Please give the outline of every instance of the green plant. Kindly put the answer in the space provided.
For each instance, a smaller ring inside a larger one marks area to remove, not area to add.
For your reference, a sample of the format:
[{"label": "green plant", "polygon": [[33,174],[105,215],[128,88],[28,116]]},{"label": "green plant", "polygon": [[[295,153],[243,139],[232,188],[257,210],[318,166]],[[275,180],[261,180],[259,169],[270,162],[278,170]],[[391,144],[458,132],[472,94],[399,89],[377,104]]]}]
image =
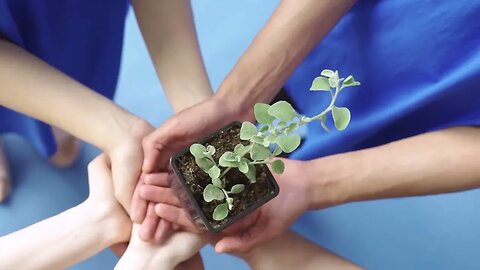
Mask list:
[{"label": "green plant", "polygon": [[235,185],[229,190],[225,190],[225,176],[232,169],[237,169],[247,177],[252,184],[256,182],[256,164],[270,164],[274,173],[281,174],[284,170],[284,164],[281,160],[273,158],[284,152],[289,154],[299,147],[302,138],[295,131],[301,126],[316,120],[320,121],[323,128],[329,132],[326,122],[328,114],[331,112],[336,129],[342,131],[348,126],[351,116],[349,109],[345,107],[336,107],[335,103],[340,92],[347,87],[361,85],[351,75],[345,78],[340,78],[338,71],[323,70],[320,76],[315,78],[312,83],[310,91],[325,91],[330,93],[331,101],[328,107],[320,113],[312,117],[308,117],[298,114],[292,106],[287,101],[279,101],[271,105],[259,103],[254,106],[254,113],[259,127],[249,122],[243,122],[240,131],[240,139],[246,143],[237,144],[233,150],[223,153],[217,162],[213,159],[216,149],[211,145],[206,146],[199,144],[191,145],[190,150],[198,166],[210,176],[212,182],[206,186],[203,192],[203,198],[207,203],[215,200],[224,201],[216,207],[213,213],[213,219],[218,221],[225,219],[234,207],[233,195],[241,193],[246,187],[242,184]]}]

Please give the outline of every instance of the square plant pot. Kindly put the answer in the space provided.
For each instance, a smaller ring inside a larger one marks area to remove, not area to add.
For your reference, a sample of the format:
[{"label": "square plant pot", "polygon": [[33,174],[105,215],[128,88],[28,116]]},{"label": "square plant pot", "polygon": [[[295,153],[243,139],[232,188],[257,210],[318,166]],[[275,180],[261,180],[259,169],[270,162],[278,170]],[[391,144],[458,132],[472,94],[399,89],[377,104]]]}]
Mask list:
[{"label": "square plant pot", "polygon": [[[207,185],[211,183],[211,179],[208,174],[201,169],[195,162],[195,158],[190,152],[188,147],[172,157],[170,164],[171,165],[170,182],[174,191],[190,214],[192,219],[197,226],[204,226],[211,232],[220,232],[249,214],[278,195],[279,191],[278,185],[268,167],[264,164],[259,164],[255,165],[256,177],[256,183],[251,183],[247,177],[236,168],[232,168],[225,176],[225,189],[229,190],[233,185],[242,184],[246,187],[241,193],[231,195],[234,207],[229,211],[228,215],[225,219],[218,221],[213,219],[213,210],[222,202],[215,200],[208,202],[204,201],[203,195],[203,191]],[[240,140],[240,133],[241,123],[234,122],[199,142],[203,146],[211,145],[215,147],[216,151],[212,158],[217,161],[222,154],[227,151],[233,151],[235,145],[241,143],[246,144],[249,142]]]}]

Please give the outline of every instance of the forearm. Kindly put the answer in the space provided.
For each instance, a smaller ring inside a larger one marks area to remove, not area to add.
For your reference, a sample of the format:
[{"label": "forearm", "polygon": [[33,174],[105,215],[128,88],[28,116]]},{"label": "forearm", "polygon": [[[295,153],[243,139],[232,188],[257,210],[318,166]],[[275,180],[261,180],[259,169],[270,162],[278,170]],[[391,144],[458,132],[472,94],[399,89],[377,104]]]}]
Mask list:
[{"label": "forearm", "polygon": [[356,0],[325,0],[321,1],[313,0],[298,1],[294,0],[283,0],[267,23],[221,85],[217,95],[233,106],[242,106],[236,109],[243,112],[252,108],[255,103],[260,102],[269,103],[282,86],[286,80],[306,56],[335,25],[340,19],[351,7]]},{"label": "forearm", "polygon": [[197,39],[194,25],[192,12],[189,0],[136,0],[132,1],[141,30],[157,72],[167,97],[175,112],[180,111],[201,101],[212,94],[211,88],[202,59]]},{"label": "forearm", "polygon": [[0,238],[0,252],[2,255],[0,262],[0,269],[44,269],[64,269],[97,253],[116,242],[118,237],[112,225],[112,221],[107,218],[108,214],[97,211],[92,211],[92,209],[98,209],[90,207],[83,203],[58,215],[45,220],[13,233]]},{"label": "forearm", "polygon": [[138,119],[131,114],[117,106],[111,101],[70,78],[27,52],[8,42],[0,39],[0,79],[2,83],[0,87],[0,104],[14,110],[28,115],[63,129],[76,136],[106,151],[121,140],[124,134]]},{"label": "forearm", "polygon": [[471,189],[480,187],[480,168],[478,164],[480,149],[480,129],[471,127],[459,127],[424,134],[408,138],[370,149],[336,155],[318,159],[309,162],[307,172],[310,183],[312,194],[310,195],[312,202],[311,208],[315,209],[348,202],[376,199],[453,192]]},{"label": "forearm", "polygon": [[257,270],[282,269],[295,269],[301,266],[301,269],[309,270],[324,269],[360,269],[360,268],[332,253],[318,246],[295,233],[290,231],[254,249],[248,253],[241,256],[245,259],[252,269]]}]

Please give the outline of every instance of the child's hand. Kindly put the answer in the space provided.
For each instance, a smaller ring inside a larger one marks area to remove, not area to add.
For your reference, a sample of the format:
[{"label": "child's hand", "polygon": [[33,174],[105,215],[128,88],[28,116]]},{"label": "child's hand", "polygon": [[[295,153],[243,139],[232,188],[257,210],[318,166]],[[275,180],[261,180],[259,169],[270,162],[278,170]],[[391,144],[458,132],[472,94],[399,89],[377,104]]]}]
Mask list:
[{"label": "child's hand", "polygon": [[188,260],[196,255],[203,246],[208,243],[210,237],[206,234],[198,234],[187,232],[176,232],[164,243],[160,245],[156,245],[143,241],[138,237],[140,228],[140,225],[134,224],[132,228],[132,232],[129,245],[125,253],[120,260],[115,269],[153,269],[157,270],[162,269],[173,269],[179,264]]},{"label": "child's hand", "polygon": [[92,211],[98,213],[103,223],[109,229],[105,232],[114,234],[113,238],[118,240],[115,242],[127,241],[130,236],[131,223],[128,216],[116,199],[114,195],[113,182],[110,168],[106,156],[102,154],[89,163],[88,167],[89,185],[90,192],[85,204]]}]

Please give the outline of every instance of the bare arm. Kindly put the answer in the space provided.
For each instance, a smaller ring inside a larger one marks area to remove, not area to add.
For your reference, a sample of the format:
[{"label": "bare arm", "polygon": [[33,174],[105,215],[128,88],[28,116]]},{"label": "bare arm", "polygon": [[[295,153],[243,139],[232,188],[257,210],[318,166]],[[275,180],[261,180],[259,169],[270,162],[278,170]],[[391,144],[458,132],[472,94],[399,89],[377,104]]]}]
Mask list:
[{"label": "bare arm", "polygon": [[96,158],[89,166],[90,195],[86,201],[60,214],[32,225],[26,228],[0,238],[0,253],[3,257],[0,261],[0,269],[64,269],[99,252],[112,244],[127,240],[130,233],[130,223],[127,216],[115,200],[113,193],[113,184],[111,179],[110,170],[107,166],[105,158]]},{"label": "bare arm", "polygon": [[240,256],[250,265],[251,269],[258,270],[281,269],[296,269],[300,268],[303,270],[330,269],[335,270],[359,270],[361,268],[344,259],[313,243],[291,231],[289,231],[255,248],[251,251]]},{"label": "bare arm", "polygon": [[480,142],[480,129],[472,127],[458,127],[419,135],[369,149],[326,157],[308,162],[307,171],[312,193],[310,195],[312,202],[310,207],[315,209],[348,202],[374,199],[444,193],[461,191],[480,187],[480,168],[479,164]]},{"label": "bare arm", "polygon": [[0,39],[0,79],[2,83],[0,87],[0,104],[14,110],[28,115],[63,129],[74,135],[107,151],[111,149],[126,137],[129,129],[138,119],[128,112],[115,105],[112,101],[89,89],[25,51],[10,43]]},{"label": "bare arm", "polygon": [[265,26],[220,86],[218,96],[232,106],[236,106],[235,110],[242,115],[250,111],[254,104],[258,102],[270,102],[293,71],[306,56],[335,25],[341,18],[354,4],[356,0],[304,0],[300,1],[294,0],[283,0]]},{"label": "bare arm", "polygon": [[182,110],[199,102],[212,94],[211,87],[205,69],[200,52],[194,25],[192,12],[189,0],[135,0],[132,1],[137,19],[158,75],[160,79],[168,99],[175,112]]}]

